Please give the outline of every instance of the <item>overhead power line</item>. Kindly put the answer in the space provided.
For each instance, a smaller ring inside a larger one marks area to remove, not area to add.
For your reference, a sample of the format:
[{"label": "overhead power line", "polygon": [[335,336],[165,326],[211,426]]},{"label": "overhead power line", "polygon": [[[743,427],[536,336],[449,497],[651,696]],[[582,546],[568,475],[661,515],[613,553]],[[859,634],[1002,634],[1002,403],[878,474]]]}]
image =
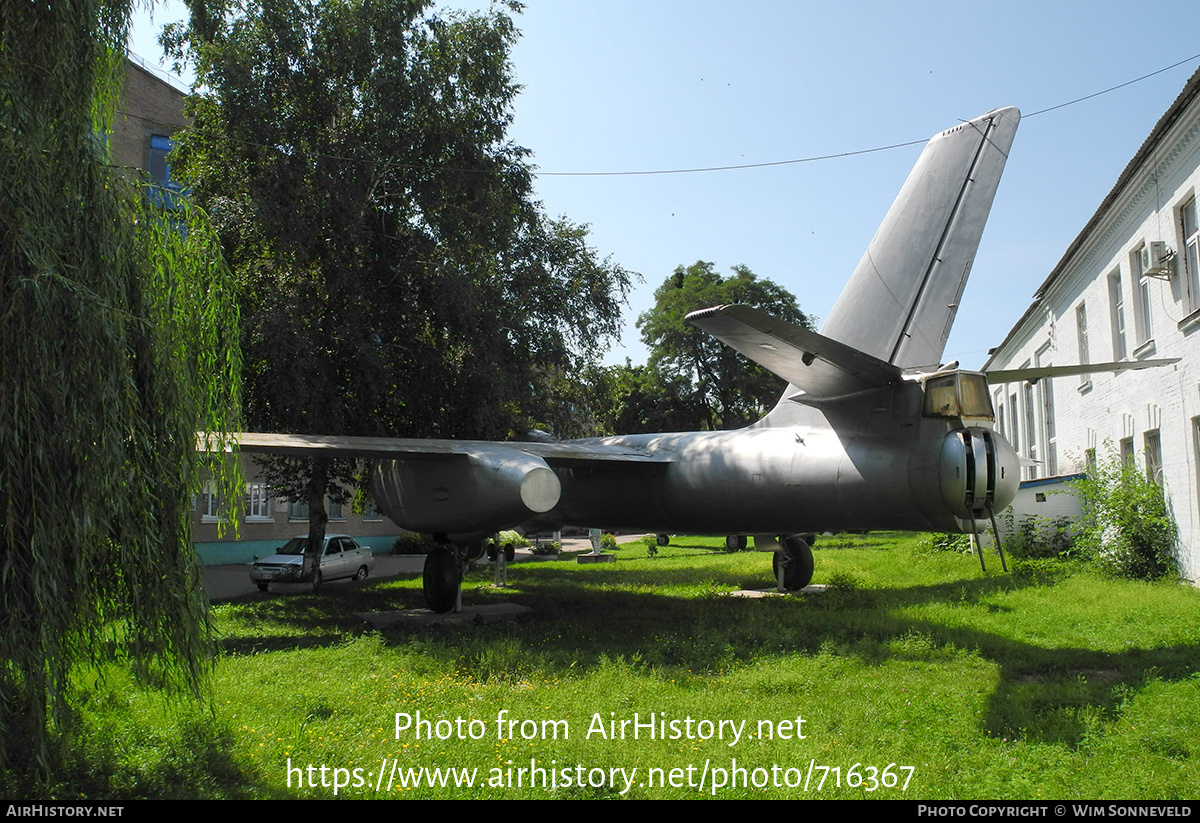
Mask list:
[{"label": "overhead power line", "polygon": [[[532,171],[534,177],[608,177],[686,174],[753,169],[793,165],[876,153],[926,143],[928,138],[918,139],[869,148],[785,160],[731,165],[685,168],[629,171],[596,171],[562,172]],[[1093,93],[1023,115],[1024,120],[1102,96],[1153,77],[1199,59],[1200,54],[1196,54],[1172,64],[1141,76]],[[441,170],[468,173],[490,174],[503,173],[503,170],[473,169],[444,166],[438,166]],[[364,159],[322,154],[317,156],[329,159],[350,162],[369,162]],[[226,137],[234,142],[266,149],[279,148],[249,141]],[[425,165],[394,162],[394,166],[402,168],[433,168]],[[120,113],[143,121],[149,119],[125,112]],[[164,124],[186,128],[186,124]]]},{"label": "overhead power line", "polygon": [[[927,143],[927,138],[878,147],[788,160],[736,165],[661,170],[602,172],[535,172],[539,176],[635,176],[694,173],[748,169],[806,163],[872,153]],[[1200,54],[1196,54],[1153,72],[1094,93],[1024,115],[1023,120],[1104,95],[1155,76],[1200,58]]]}]

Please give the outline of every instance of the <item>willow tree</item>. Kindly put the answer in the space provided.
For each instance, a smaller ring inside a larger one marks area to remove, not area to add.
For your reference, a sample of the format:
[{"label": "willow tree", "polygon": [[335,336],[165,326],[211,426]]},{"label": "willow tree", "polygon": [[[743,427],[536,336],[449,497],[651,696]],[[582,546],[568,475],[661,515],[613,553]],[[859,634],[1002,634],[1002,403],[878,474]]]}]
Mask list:
[{"label": "willow tree", "polygon": [[[53,763],[51,740],[69,718],[74,678],[117,656],[157,682],[194,688],[206,665],[209,635],[196,563],[189,537],[190,497],[205,482],[195,449],[196,430],[229,431],[237,408],[236,308],[215,239],[185,211],[157,212],[128,173],[109,164],[106,139],[118,106],[130,4],[119,0],[70,0],[52,3],[0,0],[0,449],[0,767],[9,775],[47,773]],[[217,468],[217,483],[231,491],[230,469]]]}]

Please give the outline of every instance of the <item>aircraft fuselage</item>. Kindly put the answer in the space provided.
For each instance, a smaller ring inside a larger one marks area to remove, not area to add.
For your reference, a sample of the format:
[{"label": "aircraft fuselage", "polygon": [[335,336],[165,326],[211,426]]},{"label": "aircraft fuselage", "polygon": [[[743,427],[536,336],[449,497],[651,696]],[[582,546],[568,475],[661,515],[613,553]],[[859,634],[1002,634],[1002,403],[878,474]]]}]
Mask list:
[{"label": "aircraft fuselage", "polygon": [[[548,521],[610,528],[726,534],[741,533],[791,533],[870,529],[960,531],[970,528],[964,511],[947,501],[946,486],[964,485],[967,469],[954,455],[946,456],[947,438],[964,429],[963,420],[921,417],[919,388],[912,386],[881,390],[872,398],[860,398],[851,406],[795,409],[789,425],[770,425],[771,420],[737,431],[635,435],[584,441],[669,455],[671,460],[636,468],[590,464],[556,469],[562,488],[559,504],[544,517]],[[999,492],[993,477],[993,506],[1006,507],[1016,489],[1018,463],[1008,446],[994,434]]]},{"label": "aircraft fuselage", "polygon": [[[373,482],[375,499],[399,526],[468,544],[504,528],[566,525],[650,531],[780,535],[843,530],[884,529],[974,531],[1009,503],[1018,485],[1019,463],[1010,446],[990,429],[990,416],[971,418],[947,415],[928,402],[921,382],[907,381],[820,406],[785,401],[759,423],[740,430],[632,435],[563,442],[561,454],[522,452],[518,444],[477,444],[469,453],[419,460],[380,461]],[[589,455],[610,452],[637,456],[641,460],[592,460]]]}]

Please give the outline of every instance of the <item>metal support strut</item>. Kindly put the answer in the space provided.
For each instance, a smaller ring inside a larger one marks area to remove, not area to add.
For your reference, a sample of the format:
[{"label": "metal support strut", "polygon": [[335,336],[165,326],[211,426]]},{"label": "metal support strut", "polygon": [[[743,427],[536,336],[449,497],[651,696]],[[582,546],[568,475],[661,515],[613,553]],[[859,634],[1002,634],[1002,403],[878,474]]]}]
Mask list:
[{"label": "metal support strut", "polygon": [[982,571],[986,572],[986,566],[983,553],[982,544],[979,538],[978,531],[974,514],[974,510],[969,508],[968,511],[970,516],[971,528],[971,540],[975,547],[981,564]]},{"label": "metal support strut", "polygon": [[501,588],[507,587],[507,553],[504,547],[501,545],[499,532],[494,535],[492,544],[494,575],[494,587]]},{"label": "metal support strut", "polygon": [[1006,573],[1008,571],[1004,555],[1002,544],[994,511],[992,506],[988,505],[986,509],[992,525],[995,538],[1003,569]]}]

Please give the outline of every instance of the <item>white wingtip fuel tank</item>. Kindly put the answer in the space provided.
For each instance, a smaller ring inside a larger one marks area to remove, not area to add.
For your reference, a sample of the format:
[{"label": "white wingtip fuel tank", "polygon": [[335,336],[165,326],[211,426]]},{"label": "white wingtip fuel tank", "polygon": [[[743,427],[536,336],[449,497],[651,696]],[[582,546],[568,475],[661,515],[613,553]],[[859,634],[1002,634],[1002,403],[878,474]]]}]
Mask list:
[{"label": "white wingtip fuel tank", "polygon": [[372,475],[372,492],[377,503],[393,520],[414,531],[435,534],[492,533],[499,523],[522,523],[553,509],[559,502],[562,483],[543,458],[509,448],[496,448],[467,455],[454,455],[422,460],[386,460],[378,463]]}]

